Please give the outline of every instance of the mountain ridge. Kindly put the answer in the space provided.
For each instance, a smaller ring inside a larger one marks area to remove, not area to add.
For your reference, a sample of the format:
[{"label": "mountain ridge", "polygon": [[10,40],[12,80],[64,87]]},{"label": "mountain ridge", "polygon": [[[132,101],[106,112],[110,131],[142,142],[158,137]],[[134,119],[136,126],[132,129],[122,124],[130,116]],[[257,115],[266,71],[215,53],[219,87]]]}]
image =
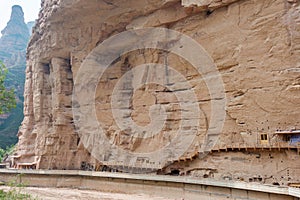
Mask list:
[{"label": "mountain ridge", "polygon": [[17,5],[13,5],[10,19],[8,22],[6,27],[1,31],[2,35],[0,39],[0,58],[9,70],[6,82],[6,86],[15,88],[16,95],[17,101],[17,107],[10,112],[12,113],[5,114],[0,117],[0,147],[4,148],[8,146],[17,142],[17,135],[18,129],[22,121],[23,117],[23,103],[24,99],[23,95],[25,78],[26,56],[26,50],[27,46],[30,36],[29,29],[24,19],[24,13],[21,6]]}]

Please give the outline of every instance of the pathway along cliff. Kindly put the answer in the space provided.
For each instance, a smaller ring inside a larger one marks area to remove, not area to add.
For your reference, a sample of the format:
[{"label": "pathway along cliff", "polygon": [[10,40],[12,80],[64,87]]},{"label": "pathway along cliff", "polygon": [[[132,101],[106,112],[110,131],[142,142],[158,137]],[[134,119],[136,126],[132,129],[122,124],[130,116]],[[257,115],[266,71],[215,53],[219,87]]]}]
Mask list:
[{"label": "pathway along cliff", "polygon": [[24,119],[19,132],[18,150],[13,157],[13,167],[22,168],[110,171],[179,175],[221,181],[227,180],[286,186],[300,183],[299,141],[300,113],[299,83],[300,33],[300,2],[296,0],[203,1],[199,0],[129,0],[123,1],[43,0],[40,14],[28,47],[25,90]]},{"label": "pathway along cliff", "polygon": [[[209,199],[220,200],[225,199],[266,200],[298,200],[300,197],[300,189],[289,187],[283,187],[268,185],[262,185],[258,183],[250,183],[231,181],[217,181],[210,179],[202,179],[171,176],[158,176],[138,174],[128,174],[101,172],[93,172],[70,170],[0,170],[0,179],[6,182],[10,180],[22,185],[26,184],[27,186],[40,187],[38,188],[21,188],[21,190],[28,191],[34,194],[38,194],[46,196],[45,192],[45,188],[49,189],[48,196],[52,195],[56,196],[58,192],[66,196],[75,195],[77,200],[83,198],[80,194],[90,198],[96,197],[93,195],[98,195],[98,199],[105,194],[111,198],[119,196],[122,200],[128,197],[137,198],[140,196],[151,199],[184,199],[188,200]],[[59,188],[55,193],[51,188]],[[63,188],[70,188],[74,189],[73,191]]]}]

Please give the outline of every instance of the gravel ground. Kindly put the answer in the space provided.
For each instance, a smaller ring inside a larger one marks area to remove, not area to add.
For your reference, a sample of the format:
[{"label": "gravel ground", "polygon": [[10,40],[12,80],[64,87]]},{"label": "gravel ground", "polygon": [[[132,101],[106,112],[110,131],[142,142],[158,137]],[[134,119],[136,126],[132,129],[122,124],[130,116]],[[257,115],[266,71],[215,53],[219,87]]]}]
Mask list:
[{"label": "gravel ground", "polygon": [[[165,198],[157,197],[141,194],[128,194],[108,193],[89,190],[68,189],[66,188],[41,188],[31,187],[27,187],[25,188],[21,188],[21,193],[26,193],[32,195],[32,197],[37,197],[38,200],[55,200],[59,199],[76,200],[168,200]],[[0,189],[5,190],[3,191],[8,191],[10,188],[6,186],[1,186]],[[170,200],[172,199],[167,199]]]}]

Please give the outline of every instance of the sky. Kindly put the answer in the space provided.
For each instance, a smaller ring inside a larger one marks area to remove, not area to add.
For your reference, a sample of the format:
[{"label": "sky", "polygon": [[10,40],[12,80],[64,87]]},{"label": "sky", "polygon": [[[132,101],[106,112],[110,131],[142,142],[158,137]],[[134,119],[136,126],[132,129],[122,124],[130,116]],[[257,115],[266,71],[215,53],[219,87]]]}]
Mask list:
[{"label": "sky", "polygon": [[[20,5],[23,9],[23,10],[25,17],[25,22],[34,21],[38,18],[38,14],[40,7],[41,0],[0,0],[0,31],[2,31],[5,27],[10,18],[11,12],[11,7],[14,5]],[[1,36],[1,32],[0,34]]]}]

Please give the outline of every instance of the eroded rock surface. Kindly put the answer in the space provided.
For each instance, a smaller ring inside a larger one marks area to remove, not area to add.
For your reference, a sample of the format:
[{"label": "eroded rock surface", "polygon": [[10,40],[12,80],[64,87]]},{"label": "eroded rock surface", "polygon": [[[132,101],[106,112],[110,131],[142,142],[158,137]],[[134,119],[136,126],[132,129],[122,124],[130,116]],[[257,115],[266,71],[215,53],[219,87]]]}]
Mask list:
[{"label": "eroded rock surface", "polygon": [[[211,114],[211,104],[218,99],[211,99],[211,95],[202,75],[197,72],[190,63],[174,54],[156,49],[146,49],[123,54],[108,68],[99,80],[95,94],[96,118],[105,132],[109,142],[128,151],[139,152],[151,152],[169,143],[178,129],[182,119],[178,100],[174,94],[161,85],[147,85],[132,91],[133,81],[144,76],[148,81],[152,78],[145,73],[133,74],[124,85],[124,98],[131,97],[130,112],[125,118],[130,118],[138,125],[145,126],[151,122],[151,106],[166,106],[167,120],[160,133],[144,141],[132,136],[133,130],[120,129],[113,115],[111,100],[115,86],[125,73],[139,65],[147,63],[157,63],[171,66],[183,75],[192,86],[182,90],[186,95],[190,89],[195,93],[202,114],[196,117],[199,121],[197,137],[178,160],[169,160],[165,166],[161,166],[157,163],[152,163],[143,157],[130,164],[126,163],[122,167],[134,172],[136,164],[140,168],[151,165],[153,169],[162,173],[187,174],[206,178],[242,180],[278,184],[285,184],[299,181],[300,177],[299,155],[296,147],[288,148],[289,143],[285,142],[283,146],[279,146],[280,135],[274,134],[278,130],[290,130],[299,127],[300,81],[300,59],[299,1],[275,0],[225,1],[154,0],[86,1],[81,0],[51,1],[44,0],[37,25],[35,26],[28,50],[24,111],[25,117],[19,132],[18,163],[31,162],[39,168],[54,169],[96,169],[111,158],[110,153],[99,160],[95,141],[88,144],[75,129],[87,134],[91,133],[96,122],[91,120],[83,127],[75,127],[72,109],[74,102],[72,96],[78,73],[85,77],[93,76],[89,70],[84,74],[85,60],[97,46],[110,37],[124,31],[146,27],[162,27],[171,29],[187,35],[199,43],[211,57],[219,72],[224,83],[226,105],[224,109],[226,116],[223,128],[215,145],[210,153],[201,150],[208,137],[204,134],[209,128],[209,121],[215,116]],[[105,58],[95,59],[90,62],[98,64]],[[261,141],[261,134],[267,134],[267,141]],[[194,126],[185,126],[187,132],[194,130]],[[92,87],[87,84],[82,86],[87,91]],[[152,73],[168,73],[150,69]],[[180,46],[180,38],[173,43]],[[168,78],[166,74],[161,77]]]}]

